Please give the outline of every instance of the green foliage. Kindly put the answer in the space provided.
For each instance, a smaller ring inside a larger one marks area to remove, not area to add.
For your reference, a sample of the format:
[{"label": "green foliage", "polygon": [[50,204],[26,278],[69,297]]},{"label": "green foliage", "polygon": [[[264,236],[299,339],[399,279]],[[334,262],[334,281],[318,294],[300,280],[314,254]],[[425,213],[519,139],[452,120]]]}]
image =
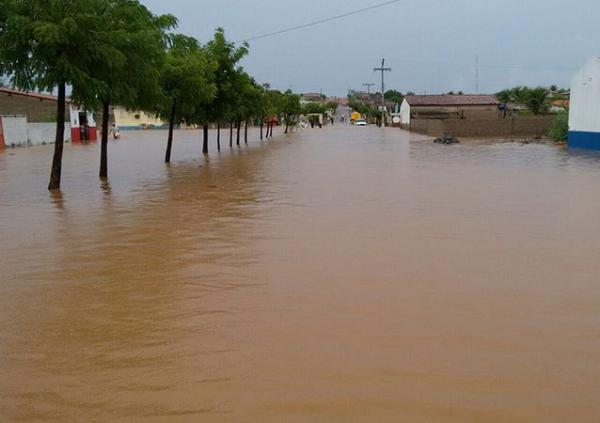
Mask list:
[{"label": "green foliage", "polygon": [[159,83],[160,71],[165,60],[167,41],[166,31],[174,27],[178,22],[171,15],[155,16],[136,0],[109,0],[104,2],[98,18],[101,24],[98,32],[97,51],[94,66],[90,71],[99,80],[103,82],[103,87],[97,93],[102,101],[121,105],[131,109],[151,110],[161,98]]},{"label": "green foliage", "polygon": [[280,109],[283,115],[285,120],[286,128],[285,132],[287,133],[290,126],[295,126],[297,122],[298,116],[302,111],[300,100],[300,95],[294,94],[291,90],[287,90],[281,98]]},{"label": "green foliage", "polygon": [[320,103],[316,103],[313,102],[305,104],[302,108],[302,114],[306,115],[311,114],[326,114],[328,108],[324,105]]},{"label": "green foliage", "polygon": [[569,114],[568,110],[557,113],[555,118],[549,131],[549,137],[556,142],[561,141],[566,141],[568,137],[569,123]]},{"label": "green foliage", "polygon": [[544,87],[531,88],[523,86],[519,86],[511,89],[504,90],[496,94],[496,96],[500,102],[507,104],[508,103],[514,103],[526,105],[533,114],[540,114],[548,111],[548,106],[547,101],[549,94],[549,89]]},{"label": "green foliage", "polygon": [[526,103],[531,111],[536,115],[548,111],[548,106],[546,100],[548,96],[548,89],[541,87],[536,87],[538,88],[530,89],[527,95],[527,99]]},{"label": "green foliage", "polygon": [[165,100],[158,104],[156,112],[165,120],[169,121],[172,117],[173,108],[175,110],[174,117],[175,124],[184,121],[198,120],[196,113],[199,106],[205,105],[214,99],[216,92],[216,87],[213,79],[216,66],[204,50],[194,38],[181,35],[173,35],[159,79],[159,84]]},{"label": "green foliage", "polygon": [[359,101],[356,96],[351,96],[349,100],[349,105],[351,109],[361,114],[367,118],[367,120],[377,117],[380,113],[377,107],[371,104]]},{"label": "green foliage", "polygon": [[2,3],[0,19],[0,67],[3,72],[9,75],[12,83],[20,89],[50,91],[63,83],[72,87],[71,98],[83,104],[97,104],[97,92],[104,88],[103,82],[97,79],[90,71],[93,67],[96,57],[100,54],[110,54],[115,51],[98,50],[101,22],[98,17],[104,2],[100,0],[70,0],[66,6],[65,1],[55,0],[6,0]]},{"label": "green foliage", "polygon": [[400,104],[402,103],[404,99],[404,95],[400,92],[396,90],[389,90],[385,92],[384,97],[386,101],[390,101],[395,103]]},{"label": "green foliage", "polygon": [[215,96],[210,108],[209,119],[216,122],[225,121],[234,121],[240,118],[238,109],[242,106],[243,101],[239,95],[241,89],[245,89],[244,85],[249,82],[244,75],[243,69],[239,66],[239,62],[248,54],[248,45],[245,43],[238,47],[234,43],[227,41],[223,28],[218,28],[215,33],[213,40],[209,41],[206,46],[206,50],[216,64],[214,80],[216,89]]}]

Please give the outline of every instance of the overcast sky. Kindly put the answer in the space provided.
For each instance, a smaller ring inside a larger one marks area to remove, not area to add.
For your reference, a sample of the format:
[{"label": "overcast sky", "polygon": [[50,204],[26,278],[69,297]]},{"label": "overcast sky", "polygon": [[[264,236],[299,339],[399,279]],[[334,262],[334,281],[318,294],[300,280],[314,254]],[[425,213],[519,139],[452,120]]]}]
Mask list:
[{"label": "overcast sky", "polygon": [[[394,71],[387,75],[386,89],[433,93],[461,90],[467,92],[475,92],[475,61],[478,54],[480,63],[480,92],[493,92],[516,85],[568,85],[574,71],[594,55],[600,55],[600,0],[417,0],[402,0],[392,5],[314,27],[251,42],[250,56],[244,62],[244,67],[262,83],[267,82],[279,89],[290,88],[298,92],[323,92],[330,95],[345,95],[349,89],[361,89],[364,82],[380,82],[380,77],[372,71],[384,56]],[[385,0],[142,0],[154,13],[172,13],[180,19],[179,32],[194,36],[204,43],[210,39],[215,28],[222,26],[231,40],[240,40],[377,4]]]}]

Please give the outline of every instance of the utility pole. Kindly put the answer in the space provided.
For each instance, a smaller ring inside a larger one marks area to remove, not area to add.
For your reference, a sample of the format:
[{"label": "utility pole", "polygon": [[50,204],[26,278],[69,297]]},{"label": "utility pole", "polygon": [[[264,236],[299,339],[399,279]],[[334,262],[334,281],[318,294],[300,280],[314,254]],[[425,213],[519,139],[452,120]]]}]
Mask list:
[{"label": "utility pole", "polygon": [[367,93],[369,97],[370,100],[370,91],[371,87],[372,87],[376,84],[372,83],[363,83],[362,85],[366,87],[367,87]]},{"label": "utility pole", "polygon": [[382,90],[381,94],[382,98],[382,115],[381,126],[385,128],[385,82],[384,78],[385,72],[390,72],[393,70],[390,68],[386,68],[385,65],[385,58],[383,58],[382,63],[380,68],[374,68],[375,73],[376,72],[381,72]]}]

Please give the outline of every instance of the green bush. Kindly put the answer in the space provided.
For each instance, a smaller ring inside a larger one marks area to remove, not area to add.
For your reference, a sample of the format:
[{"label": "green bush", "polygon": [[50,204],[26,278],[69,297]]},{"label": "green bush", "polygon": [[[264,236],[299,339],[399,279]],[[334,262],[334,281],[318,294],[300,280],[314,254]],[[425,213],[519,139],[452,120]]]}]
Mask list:
[{"label": "green bush", "polygon": [[569,119],[569,114],[568,110],[557,113],[554,121],[549,131],[549,136],[552,140],[557,142],[562,141],[566,141],[568,137]]}]

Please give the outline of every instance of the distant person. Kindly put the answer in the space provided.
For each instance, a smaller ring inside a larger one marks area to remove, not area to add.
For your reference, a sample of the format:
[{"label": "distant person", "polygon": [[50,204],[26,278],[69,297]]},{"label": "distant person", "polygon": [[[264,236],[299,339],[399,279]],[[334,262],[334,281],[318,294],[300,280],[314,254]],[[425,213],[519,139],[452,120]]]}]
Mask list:
[{"label": "distant person", "polygon": [[114,140],[118,140],[120,137],[120,130],[118,126],[117,126],[115,122],[113,122],[111,130],[113,137]]},{"label": "distant person", "polygon": [[81,141],[88,141],[88,127],[87,123],[83,123],[85,124],[80,127]]}]

